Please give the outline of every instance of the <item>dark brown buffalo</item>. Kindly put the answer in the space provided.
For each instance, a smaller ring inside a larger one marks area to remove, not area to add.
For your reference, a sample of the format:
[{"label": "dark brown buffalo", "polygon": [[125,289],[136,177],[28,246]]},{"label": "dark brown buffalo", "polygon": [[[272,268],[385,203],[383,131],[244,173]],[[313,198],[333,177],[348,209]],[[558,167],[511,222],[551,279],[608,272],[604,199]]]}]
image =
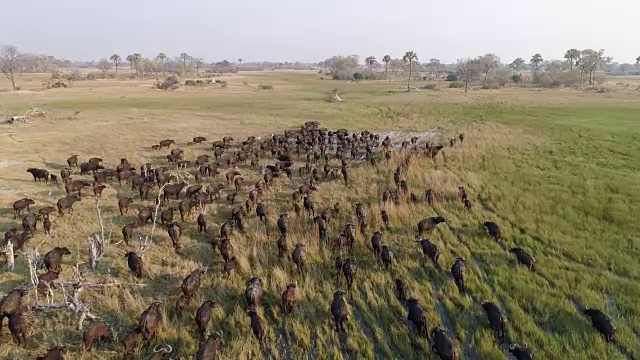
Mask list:
[{"label": "dark brown buffalo", "polygon": [[357,260],[348,258],[344,260],[342,268],[343,275],[346,281],[348,290],[351,295],[351,290],[354,282],[357,271],[357,266],[356,261]]},{"label": "dark brown buffalo", "polygon": [[219,354],[221,350],[222,340],[222,333],[212,333],[207,340],[200,343],[198,351],[196,355],[195,360],[217,360]]},{"label": "dark brown buffalo", "polygon": [[284,314],[290,314],[294,309],[296,303],[298,299],[296,284],[287,284],[285,291],[282,294],[282,306]]},{"label": "dark brown buffalo", "polygon": [[371,243],[374,254],[375,261],[379,263],[381,259],[380,257],[382,248],[382,234],[380,231],[376,231],[373,235],[371,239]]},{"label": "dark brown buffalo", "polygon": [[65,183],[65,188],[67,195],[70,195],[76,193],[80,196],[81,196],[81,191],[84,187],[88,187],[91,186],[91,183],[87,181],[81,180],[70,180]]},{"label": "dark brown buffalo", "polygon": [[69,213],[73,210],[72,208],[74,203],[80,201],[81,201],[81,197],[78,195],[71,195],[57,201],[57,208],[60,215],[62,216],[64,215],[63,211],[65,210]]},{"label": "dark brown buffalo", "polygon": [[248,315],[250,318],[252,331],[255,337],[259,340],[260,346],[262,349],[264,346],[263,340],[264,336],[264,331],[263,322],[261,318],[257,313],[257,312],[253,310],[249,310],[251,311],[248,311]]},{"label": "dark brown buffalo", "polygon": [[15,229],[11,229],[5,233],[5,243],[11,241],[14,247],[14,251],[18,251],[22,250],[24,245],[27,241],[33,237],[31,233],[27,231],[23,231],[19,232]]},{"label": "dark brown buffalo", "polygon": [[181,289],[187,300],[194,298],[197,294],[199,290],[201,282],[201,278],[204,273],[204,269],[194,269],[183,281],[182,284]]},{"label": "dark brown buffalo", "polygon": [[63,255],[70,255],[71,253],[67,247],[56,247],[51,250],[45,254],[43,261],[45,268],[49,271],[54,271],[61,272],[61,263]]},{"label": "dark brown buffalo", "polygon": [[163,225],[167,225],[173,221],[175,208],[168,208],[162,212],[160,216],[161,222]]},{"label": "dark brown buffalo", "polygon": [[277,222],[277,226],[279,230],[282,235],[286,235],[287,231],[287,222],[288,216],[286,213],[282,213],[284,214],[281,214]]},{"label": "dark brown buffalo", "polygon": [[418,236],[421,237],[423,232],[430,232],[434,230],[438,224],[445,222],[446,223],[445,219],[441,217],[429,217],[431,218],[426,218],[419,221],[417,225],[418,232]]},{"label": "dark brown buffalo", "polygon": [[160,309],[160,302],[155,301],[140,315],[138,326],[140,329],[144,339],[148,342],[155,334],[162,320]]},{"label": "dark brown buffalo", "polygon": [[184,182],[180,182],[180,183],[168,185],[163,188],[164,195],[163,197],[164,201],[168,200],[171,196],[175,196],[176,200],[179,199],[179,195],[182,190],[187,184]]},{"label": "dark brown buffalo", "polygon": [[139,256],[134,252],[128,252],[125,256],[127,259],[128,266],[133,275],[138,278],[142,278],[144,274],[144,266],[142,258]]},{"label": "dark brown buffalo", "polygon": [[21,313],[15,313],[8,315],[8,326],[12,336],[14,343],[19,346],[21,345],[26,347],[26,327]]},{"label": "dark brown buffalo", "polygon": [[509,251],[515,254],[517,259],[519,263],[525,266],[531,271],[535,271],[535,259],[527,252],[523,249],[519,247],[515,247],[509,250]]},{"label": "dark brown buffalo", "polygon": [[2,324],[4,317],[7,317],[13,314],[21,313],[22,309],[22,299],[29,291],[25,289],[14,289],[9,292],[5,297],[0,300],[0,335],[2,330]]},{"label": "dark brown buffalo", "polygon": [[346,332],[344,325],[344,322],[348,320],[348,316],[349,316],[346,302],[344,298],[344,293],[341,291],[336,291],[334,294],[332,303],[331,304],[331,313],[333,317],[336,327],[336,332]]},{"label": "dark brown buffalo", "polygon": [[417,242],[420,243],[422,249],[423,255],[426,257],[424,258],[429,257],[437,268],[439,268],[439,264],[438,261],[440,253],[439,250],[436,245],[427,239],[423,239]]},{"label": "dark brown buffalo", "polygon": [[37,223],[43,219],[43,217],[34,213],[31,213],[22,218],[22,226],[23,230],[33,234],[34,232],[37,228]]},{"label": "dark brown buffalo", "polygon": [[120,209],[120,215],[125,216],[123,215],[129,212],[129,204],[130,206],[132,202],[133,204],[133,198],[128,197],[124,197],[119,199],[118,200],[118,209]]},{"label": "dark brown buffalo", "polygon": [[407,320],[411,322],[415,326],[417,331],[420,336],[423,336],[429,339],[426,311],[422,308],[417,299],[414,298],[407,300],[408,313]]},{"label": "dark brown buffalo", "polygon": [[433,189],[430,188],[425,191],[425,196],[427,203],[431,206],[433,206],[434,202],[434,199],[435,195]]},{"label": "dark brown buffalo", "polygon": [[80,166],[80,174],[83,175],[87,174],[91,172],[95,174],[98,170],[104,169],[105,168],[97,163],[86,162],[88,163],[81,163]]},{"label": "dark brown buffalo", "polygon": [[395,279],[395,288],[394,292],[396,296],[396,297],[403,305],[405,304],[407,300],[406,289],[404,282],[400,279]]},{"label": "dark brown buffalo", "polygon": [[43,219],[43,226],[45,234],[46,235],[51,235],[51,221],[48,215]]},{"label": "dark brown buffalo", "polygon": [[78,155],[74,155],[70,157],[69,157],[66,161],[69,167],[77,167],[78,165]]},{"label": "dark brown buffalo", "polygon": [[60,172],[60,176],[63,181],[67,181],[66,180],[71,178],[71,170],[68,168],[62,168]]},{"label": "dark brown buffalo", "polygon": [[189,199],[185,199],[180,202],[178,207],[181,217],[181,221],[185,223],[185,215],[190,215],[192,214],[192,210],[195,206],[196,204],[193,200]]},{"label": "dark brown buffalo", "polygon": [[38,182],[38,181],[42,180],[48,183],[49,179],[49,172],[46,170],[34,168],[28,168],[26,171],[32,174],[33,178],[34,178],[34,182]]},{"label": "dark brown buffalo", "polygon": [[278,253],[279,257],[283,258],[285,254],[288,253],[288,249],[287,242],[286,234],[281,234],[277,241]]},{"label": "dark brown buffalo", "polygon": [[154,219],[155,211],[155,207],[149,206],[148,207],[144,207],[139,209],[139,211],[137,221],[137,225],[139,226],[143,226],[148,222],[149,222],[153,223]]},{"label": "dark brown buffalo", "polygon": [[451,269],[451,272],[453,276],[455,283],[461,295],[466,293],[466,286],[465,282],[466,278],[466,269],[465,262],[464,258],[458,257],[455,262]]},{"label": "dark brown buffalo", "polygon": [[434,342],[431,347],[434,352],[439,356],[441,360],[459,360],[459,355],[458,351],[454,345],[443,330],[438,327],[434,327],[431,332],[431,335]]},{"label": "dark brown buffalo", "polygon": [[194,137],[193,140],[194,143],[197,144],[207,141],[207,138],[200,136],[196,136],[198,137]]},{"label": "dark brown buffalo", "polygon": [[482,306],[486,313],[490,326],[494,333],[494,335],[498,341],[504,341],[506,338],[505,328],[506,326],[506,319],[503,315],[501,311],[496,305],[491,302],[483,302]]},{"label": "dark brown buffalo", "polygon": [[516,359],[517,360],[533,360],[533,357],[531,353],[526,347],[527,346],[523,347],[517,344],[511,344],[509,347],[509,351]]},{"label": "dark brown buffalo", "polygon": [[304,244],[297,243],[291,257],[294,263],[297,267],[299,273],[302,275],[305,267],[307,256]]},{"label": "dark brown buffalo", "polygon": [[387,245],[383,245],[381,251],[381,259],[383,264],[388,271],[389,268],[392,264],[394,258],[394,254],[393,253]]},{"label": "dark brown buffalo", "polygon": [[91,349],[94,344],[110,338],[111,336],[109,328],[105,323],[99,322],[93,324],[84,332],[83,337],[83,341],[85,350]]},{"label": "dark brown buffalo", "polygon": [[62,346],[55,346],[51,348],[50,348],[47,353],[43,356],[39,356],[35,359],[37,360],[64,360],[63,353],[66,349],[66,347]]},{"label": "dark brown buffalo", "polygon": [[593,309],[586,307],[583,313],[588,316],[591,320],[593,326],[596,330],[602,334],[607,342],[612,342],[615,340],[615,336],[616,328],[611,319],[611,318],[598,309]]},{"label": "dark brown buffalo", "polygon": [[227,279],[228,278],[229,278],[235,269],[237,265],[237,260],[235,256],[233,256],[229,259],[224,261],[226,262],[225,263],[223,267],[223,273]]},{"label": "dark brown buffalo", "polygon": [[140,328],[136,327],[127,333],[124,338],[122,343],[123,345],[123,354],[125,359],[134,352],[137,347],[140,343],[142,339],[142,332]]},{"label": "dark brown buffalo", "polygon": [[149,191],[156,185],[152,182],[144,182],[139,186],[139,190],[140,200],[147,200],[149,195]]},{"label": "dark brown buffalo", "polygon": [[483,224],[486,228],[489,234],[495,241],[499,243],[502,239],[502,235],[500,227],[494,222],[488,221],[483,223]]},{"label": "dark brown buffalo", "polygon": [[201,335],[205,337],[206,333],[207,327],[211,319],[211,310],[215,304],[215,301],[211,300],[205,300],[197,310],[195,316],[195,321]]},{"label": "dark brown buffalo", "polygon": [[207,232],[207,224],[206,217],[202,212],[198,217],[197,219],[198,231],[201,232]]},{"label": "dark brown buffalo", "polygon": [[170,224],[169,224],[167,228],[167,232],[169,236],[172,241],[172,244],[175,250],[177,250],[181,248],[179,241],[182,234],[183,233],[181,225],[176,221],[175,221]]},{"label": "dark brown buffalo", "polygon": [[27,208],[27,211],[30,211],[30,205],[36,204],[35,203],[35,201],[31,199],[27,198],[23,198],[13,203],[14,217],[14,219],[16,219],[18,215],[22,215],[22,211]]}]

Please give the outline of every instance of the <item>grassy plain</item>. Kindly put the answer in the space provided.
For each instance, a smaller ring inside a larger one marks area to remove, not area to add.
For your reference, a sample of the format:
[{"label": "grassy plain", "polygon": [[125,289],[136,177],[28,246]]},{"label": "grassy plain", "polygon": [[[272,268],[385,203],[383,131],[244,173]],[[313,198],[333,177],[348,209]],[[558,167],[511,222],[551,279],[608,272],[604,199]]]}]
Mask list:
[{"label": "grassy plain", "polygon": [[[222,262],[189,218],[182,255],[175,255],[164,230],[158,230],[158,240],[144,257],[151,277],[135,285],[84,291],[93,311],[115,327],[117,340],[87,354],[82,351],[81,334],[72,315],[64,311],[27,313],[30,342],[26,349],[14,349],[5,326],[1,339],[0,358],[27,359],[55,344],[65,344],[75,359],[119,359],[120,340],[152,300],[162,301],[166,320],[152,345],[169,343],[177,354],[194,355],[198,342],[192,315],[175,322],[172,311],[182,278],[198,266],[209,266],[200,295],[189,309],[191,315],[205,298],[219,302],[210,328],[224,330],[223,359],[260,358],[259,346],[252,336],[242,297],[246,279],[255,273],[265,281],[265,303],[261,313],[267,324],[267,352],[272,358],[436,359],[424,341],[415,339],[407,329],[405,311],[393,294],[393,279],[404,279],[410,296],[417,297],[429,313],[429,324],[444,326],[458,345],[464,359],[506,359],[505,349],[495,344],[479,303],[459,295],[448,271],[456,256],[467,258],[470,292],[474,299],[495,301],[508,316],[508,337],[517,343],[526,343],[538,359],[640,359],[640,176],[640,94],[625,86],[608,93],[555,90],[509,89],[463,92],[459,89],[402,93],[403,82],[345,83],[318,79],[318,74],[299,72],[261,72],[225,77],[227,88],[183,89],[171,93],[151,89],[151,82],[115,81],[78,82],[72,88],[40,91],[38,78],[22,80],[23,92],[0,94],[0,107],[19,113],[32,106],[46,110],[49,118],[0,128],[0,233],[19,225],[12,217],[11,203],[21,197],[33,197],[37,209],[64,196],[64,190],[34,183],[25,168],[40,167],[57,173],[69,155],[79,154],[82,160],[97,155],[113,166],[124,156],[134,163],[164,164],[162,153],[149,150],[159,139],[174,138],[190,158],[210,151],[210,146],[183,147],[194,136],[243,138],[249,135],[265,136],[315,119],[328,128],[417,131],[436,130],[442,142],[463,131],[465,142],[446,151],[435,163],[424,159],[414,161],[407,175],[409,191],[421,194],[430,187],[444,197],[432,208],[422,203],[386,205],[393,224],[383,237],[398,259],[390,273],[376,266],[370,248],[370,234],[359,236],[356,254],[359,266],[346,339],[335,333],[328,308],[336,287],[332,265],[333,253],[320,249],[308,218],[294,218],[290,243],[306,242],[310,258],[306,280],[292,276],[292,262],[278,260],[274,237],[276,214],[290,210],[290,195],[297,183],[279,179],[266,195],[272,233],[269,239],[255,216],[248,216],[248,234],[233,238],[241,265],[240,274],[226,281],[220,277]],[[397,158],[390,165],[381,161],[377,170],[368,166],[354,167],[352,184],[322,183],[314,198],[318,209],[340,202],[345,210],[330,225],[329,236],[335,236],[354,215],[351,203],[365,203],[371,230],[380,227],[381,192],[392,185]],[[70,278],[77,260],[88,260],[87,235],[99,230],[93,197],[87,195],[70,216],[53,216],[53,236],[45,241],[40,251],[66,245],[74,253],[64,261],[61,278]],[[419,219],[439,214],[449,221],[430,236],[441,249],[442,272],[425,262],[415,241],[415,225]],[[122,256],[131,249],[122,244],[110,248],[96,272],[86,271],[87,278],[94,281],[135,283]],[[481,224],[488,219],[502,226],[506,247],[521,246],[536,257],[538,272],[534,274],[516,264],[514,257],[485,236]],[[575,306],[599,307],[612,317],[618,328],[618,344],[608,346]],[[135,210],[122,218],[117,212],[117,197],[132,194],[129,186],[106,188],[100,205],[113,221],[118,241],[120,227],[135,218]],[[299,308],[284,323],[279,300],[286,283],[297,280],[302,295]],[[29,279],[24,256],[18,256],[14,273],[0,272],[0,295]],[[229,207],[220,202],[207,209],[214,232],[229,213]],[[455,198],[457,185],[465,184],[475,207],[468,213]],[[339,88],[345,101],[331,104],[324,101],[333,88]],[[40,228],[28,248],[40,243],[44,236]],[[258,91],[257,84],[272,84],[273,91]],[[249,179],[253,185],[259,174],[243,169]],[[144,349],[139,358],[149,358],[151,349]]]}]

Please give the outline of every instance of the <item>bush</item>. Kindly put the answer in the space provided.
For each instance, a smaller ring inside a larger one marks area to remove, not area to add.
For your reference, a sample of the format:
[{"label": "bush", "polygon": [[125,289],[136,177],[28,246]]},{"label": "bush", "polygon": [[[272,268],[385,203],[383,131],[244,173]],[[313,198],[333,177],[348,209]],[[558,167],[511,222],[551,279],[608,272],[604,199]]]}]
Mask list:
[{"label": "bush", "polygon": [[510,78],[513,83],[518,83],[522,82],[522,76],[519,74],[515,74],[510,77]]},{"label": "bush", "polygon": [[248,81],[243,81],[243,85],[248,86],[249,85]]},{"label": "bush", "polygon": [[224,81],[217,79],[213,81],[218,84],[222,84]]},{"label": "bush", "polygon": [[16,86],[15,89],[16,91],[20,91],[22,88],[20,86]]},{"label": "bush", "polygon": [[500,86],[499,83],[495,82],[489,82],[482,86],[482,89],[487,90],[491,89],[496,90],[494,89],[499,89]]},{"label": "bush", "polygon": [[320,77],[320,80],[324,80],[324,77]]},{"label": "bush", "polygon": [[259,90],[274,90],[274,89],[273,85],[265,84],[259,84],[258,87]]},{"label": "bush", "polygon": [[438,85],[435,83],[431,84],[427,84],[419,87],[419,89],[424,90],[438,90]]},{"label": "bush", "polygon": [[220,83],[222,88],[226,88],[228,85],[229,84],[225,81],[221,81]]},{"label": "bush", "polygon": [[195,86],[196,84],[197,83],[193,80],[185,80],[185,81],[184,85],[187,86]]},{"label": "bush", "polygon": [[359,72],[356,72],[353,74],[353,78],[355,81],[359,81],[364,79],[364,78],[363,74]]},{"label": "bush", "polygon": [[453,82],[454,82],[459,80],[458,75],[457,75],[453,73],[449,73],[446,78],[446,81]]},{"label": "bush", "polygon": [[175,76],[168,76],[158,87],[158,88],[164,90],[175,89],[180,84],[179,79]]},{"label": "bush", "polygon": [[463,88],[465,87],[465,83],[461,81],[453,81],[449,83],[449,88]]}]

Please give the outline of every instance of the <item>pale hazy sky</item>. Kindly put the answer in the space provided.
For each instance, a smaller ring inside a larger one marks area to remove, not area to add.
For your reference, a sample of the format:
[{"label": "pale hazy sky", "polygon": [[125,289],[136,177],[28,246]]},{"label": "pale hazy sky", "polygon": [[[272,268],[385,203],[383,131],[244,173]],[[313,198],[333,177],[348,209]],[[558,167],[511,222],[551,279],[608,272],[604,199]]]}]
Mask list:
[{"label": "pale hazy sky", "polygon": [[527,60],[537,51],[546,59],[560,59],[568,47],[603,49],[618,62],[634,62],[640,51],[638,36],[640,17],[640,0],[459,0],[455,1],[409,0],[173,0],[2,0],[3,17],[0,23],[0,44],[17,45],[21,51],[43,53],[75,60],[97,60],[118,52],[122,57],[137,51],[150,58],[162,51],[172,57],[184,52],[207,61],[234,60],[240,57],[247,61],[267,60],[276,61],[320,61],[335,55],[374,55],[379,61],[385,53],[399,58],[407,50],[416,50],[422,63],[433,57],[445,62],[452,62],[459,58],[494,52],[506,63],[519,56]]}]

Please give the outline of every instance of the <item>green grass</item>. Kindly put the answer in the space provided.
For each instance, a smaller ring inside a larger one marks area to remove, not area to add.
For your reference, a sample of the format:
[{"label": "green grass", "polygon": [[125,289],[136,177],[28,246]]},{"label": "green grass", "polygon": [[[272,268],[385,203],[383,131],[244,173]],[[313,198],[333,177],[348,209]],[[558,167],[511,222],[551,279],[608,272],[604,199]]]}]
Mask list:
[{"label": "green grass", "polygon": [[[204,235],[196,233],[194,217],[187,222],[183,255],[175,255],[165,232],[160,228],[157,242],[144,257],[150,276],[142,286],[111,287],[103,291],[87,290],[84,296],[94,312],[115,326],[118,342],[152,300],[162,300],[166,320],[152,346],[139,352],[143,359],[156,344],[170,343],[178,354],[193,356],[199,343],[191,314],[177,322],[171,314],[183,278],[196,267],[209,266],[199,297],[188,310],[192,315],[205,298],[219,302],[210,329],[224,330],[224,359],[260,358],[257,342],[253,340],[242,297],[246,279],[255,274],[264,279],[265,299],[261,314],[267,325],[267,350],[274,358],[436,359],[424,340],[418,340],[408,331],[404,310],[393,294],[393,280],[400,277],[408,286],[409,295],[418,298],[428,312],[429,325],[445,326],[466,359],[507,359],[505,351],[494,342],[478,300],[496,301],[508,318],[508,338],[528,346],[538,359],[619,359],[640,357],[640,245],[639,234],[640,186],[637,176],[640,165],[638,104],[624,94],[611,96],[566,90],[536,91],[513,89],[465,94],[457,90],[417,93],[396,92],[402,82],[338,83],[299,73],[259,73],[229,79],[230,87],[208,91],[162,92],[124,85],[28,94],[17,98],[11,94],[0,94],[13,110],[33,105],[47,109],[55,118],[80,110],[78,120],[52,120],[1,128],[5,133],[0,149],[11,160],[0,179],[0,231],[15,226],[9,204],[23,196],[32,196],[38,205],[50,205],[63,195],[64,189],[49,189],[31,182],[24,169],[30,165],[58,169],[70,154],[79,153],[83,159],[100,154],[111,165],[124,156],[137,164],[147,160],[161,165],[161,153],[150,152],[149,145],[169,136],[182,144],[201,134],[212,140],[230,134],[238,140],[253,134],[263,136],[314,119],[331,128],[422,131],[438,127],[441,143],[462,131],[467,137],[438,160],[414,159],[406,176],[410,191],[420,195],[429,187],[445,198],[432,208],[424,203],[385,205],[393,222],[383,238],[399,260],[389,273],[376,266],[369,248],[371,232],[358,236],[355,253],[359,266],[346,339],[334,333],[328,307],[336,287],[331,251],[319,248],[309,219],[292,217],[290,243],[306,242],[310,259],[306,280],[294,275],[291,260],[278,260],[274,234],[276,215],[291,208],[290,194],[300,182],[280,180],[267,192],[266,203],[270,216],[270,238],[253,214],[247,217],[247,234],[233,236],[242,269],[229,280],[222,279],[220,254],[213,255]],[[381,191],[392,186],[398,154],[389,165],[381,161],[377,168],[354,166],[351,185],[327,181],[313,196],[318,210],[340,201],[343,210],[330,225],[329,237],[335,236],[354,215],[352,203],[365,203],[370,230],[380,228]],[[66,343],[72,356],[81,359],[116,359],[121,346],[114,340],[90,354],[81,352],[81,336],[70,313],[61,311],[28,313],[30,342],[27,349],[14,349],[4,328],[0,356],[31,358],[53,344]],[[65,244],[74,254],[65,260],[61,278],[70,278],[77,254],[87,260],[86,236],[97,230],[92,197],[86,197],[71,216],[53,217],[54,237],[46,241],[40,251]],[[449,220],[429,237],[440,247],[442,272],[425,262],[415,241],[418,220],[438,214]],[[96,272],[86,271],[90,280],[134,283],[122,255],[130,249],[122,244],[110,249]],[[570,301],[600,308],[612,317],[618,328],[618,345],[607,345]],[[520,245],[536,257],[538,270],[535,274],[517,265],[514,257],[485,236],[481,223],[487,220],[500,224],[507,248]],[[116,197],[131,193],[129,186],[106,188],[101,206],[114,221],[118,240],[120,226],[135,217],[135,210],[123,217],[117,215]],[[296,280],[302,296],[298,308],[284,323],[278,300],[287,283]],[[457,255],[467,258],[469,297],[460,297],[448,271]],[[14,273],[1,273],[0,294],[27,280],[25,260],[20,256]],[[213,232],[229,213],[229,206],[220,201],[207,210]],[[465,185],[474,205],[469,213],[454,196],[460,184]],[[331,105],[323,101],[336,86],[347,101]],[[259,92],[241,82],[273,84],[275,90]],[[185,149],[188,159],[209,151],[209,145]],[[260,174],[241,168],[247,184],[255,184]],[[43,237],[40,229],[28,246],[35,246]]]}]

